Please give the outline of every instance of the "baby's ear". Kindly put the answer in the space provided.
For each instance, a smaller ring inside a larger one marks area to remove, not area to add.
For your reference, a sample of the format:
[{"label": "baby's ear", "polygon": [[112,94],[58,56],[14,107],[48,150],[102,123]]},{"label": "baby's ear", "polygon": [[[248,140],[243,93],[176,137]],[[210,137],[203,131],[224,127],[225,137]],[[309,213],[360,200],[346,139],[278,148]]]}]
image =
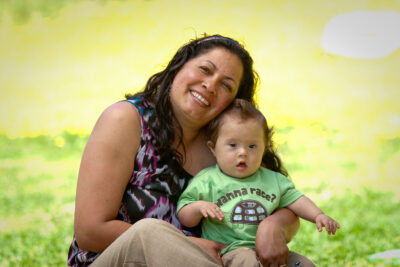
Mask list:
[{"label": "baby's ear", "polygon": [[216,156],[215,153],[214,149],[215,145],[212,141],[207,141],[207,145],[211,151],[214,156]]}]

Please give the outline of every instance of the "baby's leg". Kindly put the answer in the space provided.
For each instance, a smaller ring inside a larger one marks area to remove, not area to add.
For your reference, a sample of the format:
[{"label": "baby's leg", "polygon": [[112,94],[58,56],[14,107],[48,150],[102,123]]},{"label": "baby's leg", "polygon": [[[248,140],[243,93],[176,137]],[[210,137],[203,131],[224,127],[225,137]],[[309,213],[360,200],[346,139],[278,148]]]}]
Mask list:
[{"label": "baby's leg", "polygon": [[[246,266],[255,267],[259,267],[261,266],[256,255],[255,250],[246,247],[242,247],[228,252],[221,257],[225,267],[241,267]],[[290,252],[289,258],[288,262],[287,267],[315,267],[315,265],[307,258],[301,255],[291,251]]]},{"label": "baby's leg", "polygon": [[287,267],[293,267],[291,266],[298,267],[315,267],[315,265],[307,258],[301,255],[294,252],[290,251],[289,259],[288,262]]},{"label": "baby's leg", "polygon": [[251,267],[260,267],[261,265],[259,262],[254,249],[249,248],[245,247],[241,247],[230,251],[226,253],[222,256],[222,260],[224,265],[224,267],[244,267],[242,266]]}]

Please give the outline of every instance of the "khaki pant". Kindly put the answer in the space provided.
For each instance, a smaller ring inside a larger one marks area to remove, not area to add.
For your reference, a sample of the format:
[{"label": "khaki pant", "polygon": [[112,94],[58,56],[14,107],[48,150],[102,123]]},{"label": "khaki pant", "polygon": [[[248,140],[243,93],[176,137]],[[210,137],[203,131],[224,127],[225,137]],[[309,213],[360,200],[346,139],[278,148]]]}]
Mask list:
[{"label": "khaki pant", "polygon": [[[137,222],[111,244],[94,262],[91,267],[111,266],[138,267],[142,267],[146,266],[153,267],[215,267],[220,266],[219,262],[204,249],[193,242],[188,238],[179,230],[168,222],[156,219],[143,219]],[[235,258],[235,265],[228,266],[260,266],[258,265],[236,265],[237,260],[239,263],[241,257],[251,257],[256,259],[254,252],[251,256],[240,253],[238,259],[232,254]],[[301,255],[295,254],[299,257],[297,260],[310,262]],[[222,256],[228,261],[232,262],[229,257],[230,252]],[[310,266],[315,265],[302,265],[299,267]]]},{"label": "khaki pant", "polygon": [[[237,249],[232,250],[226,253],[222,256],[222,260],[225,267],[262,267],[261,263],[259,262],[254,249],[245,247],[242,247]],[[292,252],[290,252],[289,258],[288,262],[286,266],[289,267],[313,267],[315,266],[311,261],[299,254]]]}]

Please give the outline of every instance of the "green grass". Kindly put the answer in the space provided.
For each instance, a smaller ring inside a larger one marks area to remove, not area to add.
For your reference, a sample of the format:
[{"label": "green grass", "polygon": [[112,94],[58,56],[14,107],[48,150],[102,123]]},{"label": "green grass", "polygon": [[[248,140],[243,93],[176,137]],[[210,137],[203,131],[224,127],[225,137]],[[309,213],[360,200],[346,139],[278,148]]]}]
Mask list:
[{"label": "green grass", "polygon": [[337,219],[341,223],[341,228],[337,231],[336,235],[329,235],[325,232],[318,232],[314,224],[304,221],[298,233],[294,239],[290,244],[290,249],[299,253],[307,256],[320,266],[400,266],[400,262],[370,261],[369,256],[376,253],[392,249],[400,248],[400,229],[399,225],[400,219],[400,203],[393,202],[393,194],[366,189],[362,194],[355,194],[350,190],[346,190],[342,196],[334,196],[320,203],[321,208],[328,214]]},{"label": "green grass", "polygon": [[0,136],[0,145],[2,147],[0,155],[0,266],[66,266],[67,253],[73,234],[73,214],[77,173],[81,154],[87,138],[70,134],[66,132],[57,137],[41,136],[34,138],[22,138],[11,140],[4,135]]},{"label": "green grass", "polygon": [[[44,136],[29,138],[10,139],[0,134],[0,225],[0,266],[65,266],[69,246],[73,233],[73,215],[76,181],[80,158],[87,138],[65,132],[58,137]],[[393,261],[369,261],[369,255],[387,250],[400,248],[400,204],[391,192],[375,191],[371,189],[357,190],[344,189],[334,194],[319,198],[317,202],[327,213],[338,220],[342,227],[335,236],[329,236],[325,232],[319,233],[313,224],[304,221],[298,233],[290,245],[290,249],[308,257],[320,266],[400,266],[400,263]],[[305,193],[313,196],[322,196],[327,189],[325,184],[307,186]],[[292,176],[296,176],[296,172],[291,172]]]}]

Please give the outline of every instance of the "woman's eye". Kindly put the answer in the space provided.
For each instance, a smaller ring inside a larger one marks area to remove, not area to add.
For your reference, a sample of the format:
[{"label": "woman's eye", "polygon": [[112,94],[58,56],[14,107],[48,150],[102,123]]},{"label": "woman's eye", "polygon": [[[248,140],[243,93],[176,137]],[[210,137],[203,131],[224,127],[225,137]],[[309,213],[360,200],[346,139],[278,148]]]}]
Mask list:
[{"label": "woman's eye", "polygon": [[232,147],[236,147],[236,144],[234,143],[230,143],[229,146]]},{"label": "woman's eye", "polygon": [[232,91],[232,87],[228,84],[226,83],[222,83],[223,86],[230,91]]},{"label": "woman's eye", "polygon": [[200,66],[200,69],[205,73],[210,73],[210,69],[208,67],[204,66]]}]

